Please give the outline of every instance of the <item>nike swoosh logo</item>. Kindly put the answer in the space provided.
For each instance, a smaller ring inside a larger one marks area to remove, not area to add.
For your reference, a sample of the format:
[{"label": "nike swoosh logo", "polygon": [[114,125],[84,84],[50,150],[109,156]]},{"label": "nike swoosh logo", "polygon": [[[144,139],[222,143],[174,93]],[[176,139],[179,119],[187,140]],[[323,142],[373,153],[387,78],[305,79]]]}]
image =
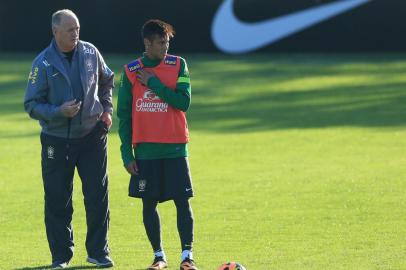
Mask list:
[{"label": "nike swoosh logo", "polygon": [[342,0],[303,10],[285,15],[265,21],[253,23],[245,23],[239,20],[235,15],[233,11],[233,4],[234,0],[224,0],[214,17],[211,32],[213,41],[218,48],[224,52],[237,54],[244,53],[255,50],[289,36],[299,31],[303,30],[321,22],[371,1],[372,0]]}]

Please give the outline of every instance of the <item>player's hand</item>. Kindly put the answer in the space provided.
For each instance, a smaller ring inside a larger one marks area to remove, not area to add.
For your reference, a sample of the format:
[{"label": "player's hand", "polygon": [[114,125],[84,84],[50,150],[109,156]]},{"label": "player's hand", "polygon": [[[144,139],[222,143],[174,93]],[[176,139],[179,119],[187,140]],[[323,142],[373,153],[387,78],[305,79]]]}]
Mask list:
[{"label": "player's hand", "polygon": [[130,162],[126,167],[127,172],[132,175],[138,175],[138,167],[135,160],[134,160]]},{"label": "player's hand", "polygon": [[137,72],[137,76],[136,76],[138,81],[140,81],[143,85],[147,86],[148,82],[148,81],[150,78],[155,76],[154,74],[148,71],[146,71],[142,69],[138,71]]},{"label": "player's hand", "polygon": [[62,104],[60,108],[61,112],[63,115],[64,116],[70,118],[74,117],[79,111],[81,106],[81,101],[77,102],[76,103],[76,99],[73,100],[69,101],[68,101]]},{"label": "player's hand", "polygon": [[106,112],[105,112],[101,115],[100,120],[102,121],[106,124],[109,129],[110,129],[110,128],[112,124],[112,118],[110,113]]}]

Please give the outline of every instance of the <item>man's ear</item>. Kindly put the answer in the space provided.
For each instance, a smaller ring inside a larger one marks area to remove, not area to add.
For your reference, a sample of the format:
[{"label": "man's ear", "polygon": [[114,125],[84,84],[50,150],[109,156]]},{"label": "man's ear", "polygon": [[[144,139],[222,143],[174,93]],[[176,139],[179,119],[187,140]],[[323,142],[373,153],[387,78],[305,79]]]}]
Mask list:
[{"label": "man's ear", "polygon": [[152,44],[151,42],[148,38],[144,38],[144,44],[146,51]]},{"label": "man's ear", "polygon": [[56,31],[56,27],[52,27],[52,32],[55,37]]}]

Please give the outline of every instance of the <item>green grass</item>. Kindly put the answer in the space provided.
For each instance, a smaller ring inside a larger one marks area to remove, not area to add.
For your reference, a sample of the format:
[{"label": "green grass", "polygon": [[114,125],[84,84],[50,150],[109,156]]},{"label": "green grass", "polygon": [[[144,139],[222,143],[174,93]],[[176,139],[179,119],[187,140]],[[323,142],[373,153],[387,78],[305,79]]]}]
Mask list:
[{"label": "green grass", "polygon": [[[195,218],[195,256],[201,270],[213,270],[224,261],[239,261],[251,270],[301,269],[406,269],[406,91],[406,55],[263,55],[236,57],[216,55],[187,55],[193,86],[192,106],[188,114],[191,133],[190,158],[196,196],[192,201]],[[40,168],[39,126],[24,113],[22,101],[33,55],[0,55],[0,269],[40,269],[51,262],[43,222],[43,192]],[[109,160],[111,215],[110,244],[117,269],[144,269],[153,257],[142,224],[140,201],[127,197],[128,176],[121,165],[116,119],[109,141]],[[84,244],[86,226],[80,180],[76,178],[74,196],[74,222],[76,250],[71,269],[88,269]],[[171,269],[178,269],[180,249],[173,202],[160,205],[164,244]],[[106,60],[120,78],[122,65],[131,60],[131,56],[106,55]]]}]

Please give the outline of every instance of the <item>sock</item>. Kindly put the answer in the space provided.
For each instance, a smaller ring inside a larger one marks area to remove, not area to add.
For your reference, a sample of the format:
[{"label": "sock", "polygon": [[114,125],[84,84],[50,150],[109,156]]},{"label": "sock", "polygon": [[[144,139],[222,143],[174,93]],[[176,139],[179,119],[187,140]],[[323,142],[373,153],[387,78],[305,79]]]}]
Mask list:
[{"label": "sock", "polygon": [[162,257],[164,261],[165,260],[166,262],[166,256],[164,251],[163,250],[159,250],[159,251],[154,252],[154,256],[157,257]]},{"label": "sock", "polygon": [[187,258],[188,258],[192,260],[193,260],[193,254],[191,250],[184,250],[182,251],[181,260],[183,261]]}]

